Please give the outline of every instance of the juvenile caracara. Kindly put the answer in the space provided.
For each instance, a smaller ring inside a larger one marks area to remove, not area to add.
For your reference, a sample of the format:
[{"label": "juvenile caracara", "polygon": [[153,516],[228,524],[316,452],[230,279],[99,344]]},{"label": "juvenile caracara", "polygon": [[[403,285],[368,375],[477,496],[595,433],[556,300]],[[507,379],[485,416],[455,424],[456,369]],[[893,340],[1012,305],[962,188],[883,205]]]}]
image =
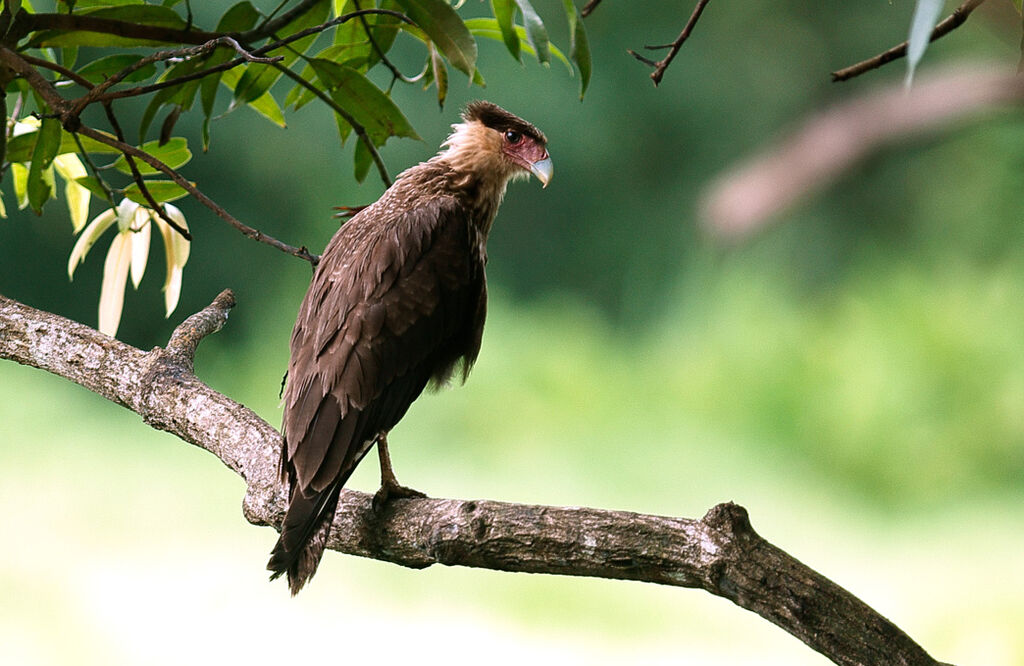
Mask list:
[{"label": "juvenile caracara", "polygon": [[393,496],[422,495],[398,485],[388,457],[386,436],[428,384],[442,385],[458,368],[464,380],[478,355],[486,311],[485,242],[509,180],[532,173],[546,186],[553,173],[544,135],[534,126],[491,103],[480,101],[469,104],[437,156],[402,173],[381,198],[346,222],[328,243],[303,301],[292,333],[283,425],[282,480],[288,484],[290,500],[280,536],[267,566],[275,578],[286,572],[293,595],[313,576],[321,558],[343,485],[376,442],[381,466],[381,488],[373,499],[375,508]]}]

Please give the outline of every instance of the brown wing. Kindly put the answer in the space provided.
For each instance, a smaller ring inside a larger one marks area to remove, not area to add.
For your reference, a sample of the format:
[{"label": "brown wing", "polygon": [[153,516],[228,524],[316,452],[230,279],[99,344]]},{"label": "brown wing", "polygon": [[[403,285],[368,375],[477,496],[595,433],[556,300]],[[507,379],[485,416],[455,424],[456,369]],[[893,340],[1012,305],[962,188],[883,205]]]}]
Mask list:
[{"label": "brown wing", "polygon": [[[440,198],[414,209],[387,218],[388,206],[371,206],[343,226],[328,245],[302,305],[292,337],[288,387],[285,394],[283,469],[288,476],[292,498],[278,545],[269,567],[279,573],[295,564],[307,546],[332,520],[339,490],[370,447],[377,434],[394,426],[432,378],[443,382],[461,359],[469,369],[479,350],[486,305],[483,246],[471,221],[454,199]],[[297,573],[299,587],[313,572],[320,553],[316,553],[311,571]]]}]

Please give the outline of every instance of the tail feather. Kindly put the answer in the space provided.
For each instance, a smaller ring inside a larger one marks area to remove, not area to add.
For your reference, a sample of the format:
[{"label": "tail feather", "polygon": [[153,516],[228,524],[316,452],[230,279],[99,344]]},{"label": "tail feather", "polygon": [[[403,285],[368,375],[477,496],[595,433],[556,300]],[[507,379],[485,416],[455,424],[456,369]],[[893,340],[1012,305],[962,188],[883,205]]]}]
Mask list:
[{"label": "tail feather", "polygon": [[342,483],[336,483],[310,497],[306,497],[293,485],[292,495],[279,538],[272,552],[267,568],[272,572],[271,581],[286,573],[292,595],[296,595],[315,573],[322,557],[338,502]]}]

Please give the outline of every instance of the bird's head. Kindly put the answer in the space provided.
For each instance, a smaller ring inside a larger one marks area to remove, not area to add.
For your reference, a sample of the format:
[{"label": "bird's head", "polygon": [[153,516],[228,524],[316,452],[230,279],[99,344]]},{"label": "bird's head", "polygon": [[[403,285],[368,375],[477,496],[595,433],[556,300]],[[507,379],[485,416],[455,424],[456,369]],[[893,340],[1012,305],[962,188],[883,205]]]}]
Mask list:
[{"label": "bird's head", "polygon": [[528,177],[532,172],[546,188],[553,174],[553,165],[546,148],[547,140],[543,133],[533,125],[490,102],[476,101],[469,104],[462,113],[462,123],[453,125],[453,132],[443,144],[447,149],[443,156],[458,171],[491,177],[499,181],[502,188],[508,180],[518,177]]}]

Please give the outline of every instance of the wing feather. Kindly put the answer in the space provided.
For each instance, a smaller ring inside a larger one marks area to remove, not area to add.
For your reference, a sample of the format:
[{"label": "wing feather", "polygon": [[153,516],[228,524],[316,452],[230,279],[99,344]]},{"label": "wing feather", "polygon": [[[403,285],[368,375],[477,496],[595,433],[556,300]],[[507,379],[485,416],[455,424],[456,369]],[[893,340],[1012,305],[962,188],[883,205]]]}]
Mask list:
[{"label": "wing feather", "polygon": [[312,575],[326,536],[316,538],[318,550],[310,567],[311,535],[321,534],[321,522],[331,519],[340,489],[380,432],[393,428],[431,379],[445,381],[461,358],[465,370],[477,358],[483,321],[479,301],[485,297],[484,255],[477,231],[465,210],[454,199],[437,198],[403,212],[392,212],[392,207],[374,204],[357,215],[335,234],[324,253],[302,305],[293,331],[283,432],[287,443],[282,458],[290,480],[305,500],[290,508],[282,537],[270,566],[276,571],[301,571],[300,582]]}]

